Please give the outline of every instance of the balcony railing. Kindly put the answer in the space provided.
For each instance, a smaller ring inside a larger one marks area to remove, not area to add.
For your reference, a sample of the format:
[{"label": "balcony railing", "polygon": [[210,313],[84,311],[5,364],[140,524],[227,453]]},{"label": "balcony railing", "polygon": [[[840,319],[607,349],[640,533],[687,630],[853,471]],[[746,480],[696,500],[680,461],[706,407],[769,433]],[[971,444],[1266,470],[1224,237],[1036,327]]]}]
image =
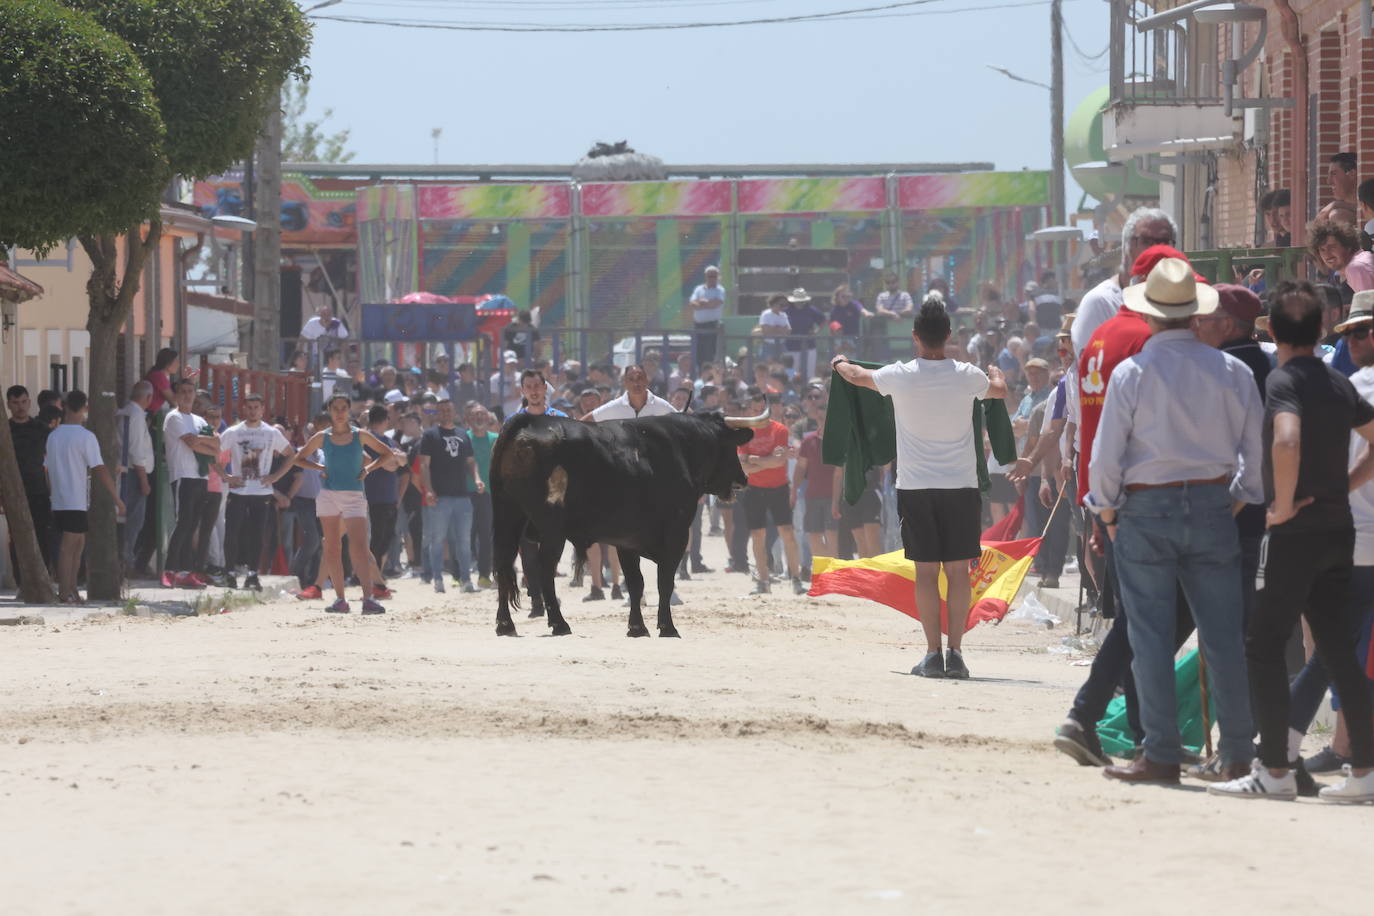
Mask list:
[{"label": "balcony railing", "polygon": [[1110,52],[1111,100],[1114,104],[1159,106],[1194,105],[1220,105],[1222,100],[1218,25],[1200,23],[1188,15],[1143,30],[1138,27],[1138,22],[1189,5],[1179,0],[1112,0]]}]

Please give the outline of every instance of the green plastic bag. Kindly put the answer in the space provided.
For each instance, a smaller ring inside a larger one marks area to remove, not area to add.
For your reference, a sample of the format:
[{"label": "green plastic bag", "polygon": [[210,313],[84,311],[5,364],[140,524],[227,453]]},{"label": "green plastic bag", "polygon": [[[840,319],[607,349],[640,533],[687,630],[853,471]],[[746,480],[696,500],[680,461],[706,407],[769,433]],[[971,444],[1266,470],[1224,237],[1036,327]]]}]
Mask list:
[{"label": "green plastic bag", "polygon": [[[1193,650],[1178,661],[1175,667],[1175,684],[1179,729],[1183,746],[1196,754],[1205,744],[1199,676],[1198,650]],[[1137,741],[1127,719],[1124,695],[1111,700],[1104,717],[1096,726],[1103,751],[1113,757],[1132,758]],[[1216,722],[1214,706],[1209,702],[1209,721]]]}]

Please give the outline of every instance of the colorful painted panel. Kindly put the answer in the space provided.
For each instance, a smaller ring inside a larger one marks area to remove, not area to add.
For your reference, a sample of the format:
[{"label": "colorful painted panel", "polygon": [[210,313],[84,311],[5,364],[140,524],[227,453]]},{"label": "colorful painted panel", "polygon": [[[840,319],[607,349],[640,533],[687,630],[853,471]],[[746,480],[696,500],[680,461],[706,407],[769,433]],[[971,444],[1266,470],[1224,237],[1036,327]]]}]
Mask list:
[{"label": "colorful painted panel", "polygon": [[567,259],[568,227],[562,222],[429,221],[422,223],[423,249],[421,270],[424,290],[443,295],[475,295],[500,293],[509,296],[519,308],[540,308],[542,321],[562,322],[566,310],[568,267]]},{"label": "colorful painted panel", "polygon": [[731,181],[677,181],[673,182],[639,182],[586,184],[582,187],[581,208],[584,215],[591,217],[616,217],[698,215],[721,214],[728,213],[731,205]]},{"label": "colorful painted panel", "polygon": [[[305,177],[287,172],[282,179],[280,216],[283,246],[297,246],[353,244],[357,237],[355,228],[356,192],[352,190],[322,191]],[[241,170],[195,182],[192,201],[206,217],[226,215],[243,217],[247,215]]]},{"label": "colorful painted panel", "polygon": [[904,210],[950,209],[954,208],[1031,206],[1047,204],[1049,195],[1049,173],[1044,171],[1024,171],[1020,172],[991,172],[959,174],[906,176],[898,178],[899,207]]},{"label": "colorful painted panel", "polygon": [[880,210],[886,206],[885,178],[879,177],[862,177],[858,178],[818,178],[743,180],[738,182],[738,208],[741,213],[779,213]]},{"label": "colorful painted panel", "polygon": [[418,190],[419,218],[427,220],[495,219],[536,219],[567,218],[570,213],[570,186],[562,183],[539,184],[491,184],[440,186],[421,186]]}]

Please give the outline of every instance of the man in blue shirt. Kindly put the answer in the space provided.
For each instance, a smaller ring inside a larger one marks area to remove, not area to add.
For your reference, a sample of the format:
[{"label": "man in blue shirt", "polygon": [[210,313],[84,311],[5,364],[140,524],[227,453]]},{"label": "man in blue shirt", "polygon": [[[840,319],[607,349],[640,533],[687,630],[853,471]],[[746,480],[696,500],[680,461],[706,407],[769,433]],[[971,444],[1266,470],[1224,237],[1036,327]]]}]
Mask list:
[{"label": "man in blue shirt", "polygon": [[698,367],[703,363],[715,361],[718,336],[725,305],[725,288],[719,284],[720,272],[717,266],[708,266],[704,272],[704,283],[695,287],[687,307],[691,311],[696,335],[696,355]]}]

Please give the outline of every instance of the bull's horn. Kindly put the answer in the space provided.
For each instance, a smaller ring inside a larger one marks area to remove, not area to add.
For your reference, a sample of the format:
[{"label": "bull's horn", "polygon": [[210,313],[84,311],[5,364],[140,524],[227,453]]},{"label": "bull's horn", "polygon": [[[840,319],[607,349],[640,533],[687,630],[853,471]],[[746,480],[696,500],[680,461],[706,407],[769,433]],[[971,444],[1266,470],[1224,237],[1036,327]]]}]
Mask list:
[{"label": "bull's horn", "polygon": [[770,411],[767,408],[763,413],[752,417],[727,417],[724,421],[726,425],[732,428],[761,428],[767,425],[770,421]]}]

